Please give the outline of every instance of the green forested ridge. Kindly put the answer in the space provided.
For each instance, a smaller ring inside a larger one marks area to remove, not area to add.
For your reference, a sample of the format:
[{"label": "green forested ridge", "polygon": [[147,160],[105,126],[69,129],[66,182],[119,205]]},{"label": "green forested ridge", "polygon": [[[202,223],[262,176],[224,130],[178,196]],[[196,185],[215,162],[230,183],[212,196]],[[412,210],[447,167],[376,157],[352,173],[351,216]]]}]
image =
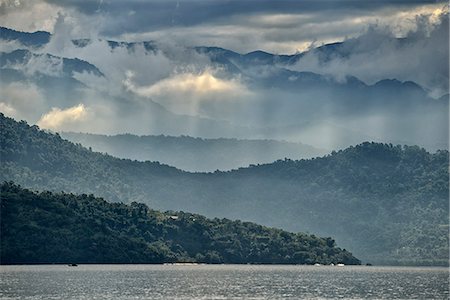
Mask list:
[{"label": "green forested ridge", "polygon": [[214,217],[225,217],[256,222],[293,231],[308,231],[323,236],[332,236],[341,245],[363,260],[376,263],[405,264],[448,264],[448,151],[429,152],[416,146],[396,146],[389,144],[365,143],[336,152],[321,158],[300,161],[284,160],[228,172],[203,173],[197,174],[185,172],[158,163],[124,160],[93,152],[64,140],[57,135],[46,133],[23,122],[17,122],[1,115],[1,180],[11,180],[32,189],[86,193],[92,193],[112,201],[145,202],[155,209],[191,211]]},{"label": "green forested ridge", "polygon": [[333,239],[299,233],[295,234],[246,222],[223,219],[208,219],[200,215],[181,212],[169,212],[163,213],[149,209],[146,205],[134,202],[129,205],[118,203],[109,203],[92,195],[54,194],[50,192],[35,193],[14,184],[5,182],[1,186],[1,264],[18,263],[151,263],[174,262],[239,263],[285,263],[308,264],[318,263],[327,264],[334,263],[361,264],[350,252],[336,247]]}]

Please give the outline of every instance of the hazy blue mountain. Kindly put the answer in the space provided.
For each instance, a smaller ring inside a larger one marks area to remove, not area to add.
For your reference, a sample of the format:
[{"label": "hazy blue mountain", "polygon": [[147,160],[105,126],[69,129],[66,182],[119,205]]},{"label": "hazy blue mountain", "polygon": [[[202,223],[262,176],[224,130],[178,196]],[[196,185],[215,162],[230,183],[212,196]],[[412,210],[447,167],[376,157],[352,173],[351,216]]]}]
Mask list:
[{"label": "hazy blue mountain", "polygon": [[[204,47],[197,50],[203,53],[207,53],[213,62],[228,72],[238,74],[255,90],[265,91],[268,99],[263,99],[257,115],[270,116],[277,121],[267,122],[263,125],[254,120],[255,127],[262,127],[255,137],[261,137],[299,141],[322,148],[344,147],[370,139],[385,142],[412,144],[417,144],[431,150],[448,149],[448,113],[449,102],[447,96],[436,99],[431,98],[426,90],[414,82],[391,79],[384,79],[369,85],[353,76],[347,76],[340,81],[330,76],[309,72],[294,71],[283,67],[296,57],[276,56],[259,52],[243,55],[225,49]],[[252,109],[242,103],[239,110],[243,115],[236,114],[235,119],[253,121]],[[321,54],[336,51],[344,46],[340,43],[316,48]],[[339,55],[345,57],[345,50],[340,50]]]},{"label": "hazy blue mountain", "polygon": [[[146,51],[153,52],[157,51],[157,47],[156,43],[152,41],[134,42],[109,41],[109,39],[107,42],[109,47],[113,50],[116,48],[119,48],[124,47],[131,51],[135,49],[138,46],[143,46]],[[89,39],[79,39],[75,40],[72,40],[72,43],[78,47],[83,48],[90,44],[92,41]]]},{"label": "hazy blue mountain", "polygon": [[[428,91],[413,81],[402,81],[392,78],[380,80],[372,84],[368,84],[353,76],[346,76],[340,80],[328,75],[294,70],[288,67],[306,55],[314,55],[322,64],[334,58],[346,59],[353,48],[347,44],[355,44],[354,39],[345,42],[325,45],[297,55],[273,55],[259,51],[244,55],[216,47],[198,47],[197,51],[207,54],[213,62],[228,72],[239,75],[255,90],[265,91],[267,96],[256,115],[270,116],[274,114],[276,122],[264,124],[256,137],[263,137],[298,141],[322,148],[344,147],[367,140],[407,144],[417,144],[433,151],[440,149],[448,149],[448,114],[449,104],[448,97],[431,98]],[[239,110],[243,112],[241,120],[252,120],[251,109],[243,104]],[[404,47],[407,42],[401,39],[391,41],[399,47]]]},{"label": "hazy blue mountain", "polygon": [[31,189],[87,193],[92,193],[113,201],[138,201],[147,203],[152,208],[164,210],[180,210],[200,213],[210,217],[223,217],[252,221],[293,231],[307,231],[324,236],[333,236],[338,243],[365,261],[394,264],[448,264],[448,163],[448,151],[439,151],[433,154],[416,146],[396,146],[378,143],[365,143],[318,158],[306,160],[282,160],[269,164],[259,165],[227,172],[201,173],[189,173],[155,162],[141,162],[117,158],[94,152],[62,139],[59,135],[50,134],[22,122],[1,116],[0,154],[2,159],[0,180],[13,181]]},{"label": "hazy blue mountain", "polygon": [[[21,44],[26,47],[36,48],[40,48],[48,44],[52,35],[51,33],[43,31],[29,32],[24,32],[15,30],[10,28],[0,27],[0,40],[9,41],[15,41]],[[156,45],[154,41],[134,42],[107,41],[112,50],[118,47],[125,47],[131,50],[137,45],[143,45],[147,51],[152,51],[156,50]],[[90,39],[75,39],[71,41],[75,46],[83,48],[90,44],[93,41]]]},{"label": "hazy blue mountain", "polygon": [[75,143],[79,143],[87,148],[91,147],[94,151],[107,153],[116,157],[132,159],[143,161],[156,161],[176,167],[182,170],[208,172],[219,170],[226,170],[235,169],[253,164],[267,163],[286,158],[295,159],[308,158],[322,155],[326,152],[308,145],[272,140],[245,140],[221,138],[217,139],[206,139],[183,136],[178,137],[161,135],[157,136],[139,136],[128,134],[110,136],[82,133],[62,132],[60,136]]},{"label": "hazy blue mountain", "polygon": [[18,31],[4,27],[0,27],[0,39],[7,41],[17,41],[25,46],[36,47],[41,47],[48,43],[51,37],[51,33],[43,31],[38,31],[31,33]]},{"label": "hazy blue mountain", "polygon": [[[45,67],[44,62],[50,62],[54,65],[54,70],[52,70],[56,76],[71,77],[76,73],[81,73],[85,72],[90,73],[95,76],[104,76],[98,68],[88,62],[75,58],[65,58],[47,54],[37,54],[25,49],[21,49],[8,53],[0,52],[0,69],[17,68],[21,65],[27,65],[32,60],[41,62],[43,64],[39,67]],[[48,70],[38,68],[33,72],[42,73]]]},{"label": "hazy blue mountain", "polygon": [[[237,60],[241,63],[276,64],[274,63],[291,64],[297,62],[300,58],[304,56],[306,52],[297,54],[287,55],[281,55],[273,54],[262,51],[255,51],[245,54],[240,54],[236,52],[218,47],[199,46],[195,48],[200,52],[207,54],[218,61],[224,62],[224,59],[233,59]],[[17,41],[25,46],[36,47],[42,47],[50,41],[51,33],[43,31],[29,32],[24,32],[4,27],[0,27],[0,39],[7,41]],[[349,51],[344,42],[339,42],[320,46],[312,50],[320,54],[324,61],[336,56],[344,57],[348,55]],[[154,41],[134,42],[108,41],[108,43],[112,49],[124,46],[130,49],[139,44],[143,44],[146,50],[153,51],[158,47]],[[73,44],[81,48],[85,47],[91,43],[91,39],[74,39]]]},{"label": "hazy blue mountain", "polygon": [[200,53],[205,54],[209,56],[213,62],[226,65],[238,64],[243,66],[260,65],[288,64],[293,63],[304,54],[286,55],[278,55],[265,52],[260,50],[251,52],[245,54],[241,54],[230,50],[217,47],[198,46],[194,48]]},{"label": "hazy blue mountain", "polygon": [[[361,52],[368,50],[358,48],[359,40],[351,39],[344,42],[320,46],[303,53],[291,55],[276,55],[260,51],[243,54],[216,47],[195,47],[191,49],[173,49],[159,48],[156,42],[131,42],[107,41],[112,53],[121,48],[129,51],[117,53],[117,59],[167,60],[183,69],[205,68],[204,64],[217,71],[216,78],[238,82],[242,89],[228,97],[225,89],[221,100],[195,100],[189,107],[196,111],[186,113],[173,110],[168,101],[185,102],[182,95],[166,95],[163,87],[168,77],[158,78],[142,87],[143,95],[134,93],[126,83],[127,68],[121,67],[102,77],[105,71],[89,62],[74,58],[66,58],[24,50],[18,50],[0,55],[0,63],[2,83],[21,82],[25,84],[36,83],[49,101],[36,111],[36,117],[27,119],[34,122],[53,107],[67,108],[85,102],[86,106],[110,107],[110,116],[97,117],[106,128],[95,132],[113,134],[130,132],[142,135],[156,134],[200,136],[206,138],[231,137],[245,139],[273,139],[304,143],[319,148],[330,149],[341,148],[367,140],[417,145],[432,151],[439,149],[448,149],[448,114],[449,104],[448,97],[432,98],[429,91],[414,82],[387,78],[368,84],[354,76],[348,75],[338,78],[330,75],[297,70],[293,67],[301,58],[311,55],[319,57],[319,64],[336,57],[344,60],[353,48]],[[77,47],[83,48],[95,42],[88,39],[79,39],[71,42]],[[183,65],[180,60],[193,56],[192,50],[201,55],[200,62],[196,59]],[[406,47],[409,41],[393,38],[392,43],[397,47]],[[137,58],[135,51],[138,45],[143,46],[146,52]],[[147,74],[142,80],[160,70],[156,69],[140,71]],[[24,38],[28,36],[16,31],[13,36]],[[145,96],[149,90],[154,94]]]},{"label": "hazy blue mountain", "polygon": [[[91,76],[90,80],[108,80],[102,72],[95,66],[86,61],[75,58],[65,58],[48,54],[36,53],[26,49],[20,49],[8,53],[0,52],[0,86],[6,87],[10,84],[19,83],[36,85],[46,98],[43,107],[36,107],[34,120],[37,121],[42,114],[39,110],[43,108],[45,113],[54,107],[68,107],[79,104],[81,99],[88,97],[99,100],[104,98],[107,103],[120,103],[124,111],[130,111],[130,115],[135,110],[142,110],[141,106],[132,99],[129,94],[111,95],[101,91],[92,91],[86,83],[79,80],[76,76],[82,74]],[[226,121],[214,120],[209,118],[175,114],[159,104],[152,101],[146,100],[147,112],[146,116],[148,124],[142,131],[151,134],[159,134],[163,133],[173,135],[190,134],[190,128],[200,128],[199,134],[206,137],[215,137],[220,136],[233,137],[233,132],[238,132],[244,135],[249,134],[250,130],[242,126],[235,126]],[[123,128],[118,123],[118,128]],[[118,133],[123,130],[117,129]]]},{"label": "hazy blue mountain", "polygon": [[[47,54],[35,53],[29,50],[24,49],[20,49],[8,53],[0,52],[0,85],[4,90],[8,89],[9,85],[21,83],[23,88],[31,84],[37,87],[45,99],[45,103],[44,107],[35,107],[36,116],[35,119],[37,122],[39,116],[43,114],[40,110],[44,109],[47,111],[54,107],[58,107],[63,103],[68,106],[76,105],[84,95],[84,91],[88,88],[85,84],[77,79],[74,75],[84,73],[100,78],[104,76],[98,68],[88,62],[75,58],[65,58]],[[32,101],[33,99],[23,99],[20,101]],[[39,103],[38,99],[36,99],[40,106],[44,103]],[[2,99],[3,101],[12,99]]]}]

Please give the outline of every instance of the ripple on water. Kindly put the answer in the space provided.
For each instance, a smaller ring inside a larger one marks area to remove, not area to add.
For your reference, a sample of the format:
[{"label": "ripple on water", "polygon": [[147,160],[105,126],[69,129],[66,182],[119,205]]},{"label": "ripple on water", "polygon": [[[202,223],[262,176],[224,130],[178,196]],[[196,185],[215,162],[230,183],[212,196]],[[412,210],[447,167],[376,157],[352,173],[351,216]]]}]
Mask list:
[{"label": "ripple on water", "polygon": [[156,265],[81,265],[75,269],[63,265],[47,265],[43,266],[0,266],[0,299],[168,299],[295,299],[299,298],[320,299],[330,298],[357,299],[366,298],[389,299],[449,299],[449,274],[447,268],[399,267],[382,267],[348,266],[341,268],[326,266],[319,267],[307,266],[206,265],[190,266]]}]

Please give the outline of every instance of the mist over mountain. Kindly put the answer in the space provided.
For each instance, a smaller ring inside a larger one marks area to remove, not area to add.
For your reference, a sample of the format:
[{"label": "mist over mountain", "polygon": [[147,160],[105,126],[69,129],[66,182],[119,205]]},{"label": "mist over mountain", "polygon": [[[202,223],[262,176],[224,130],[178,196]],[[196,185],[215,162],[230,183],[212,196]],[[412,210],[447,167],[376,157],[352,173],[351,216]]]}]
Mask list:
[{"label": "mist over mountain", "polygon": [[0,298],[87,299],[126,297],[136,299],[246,299],[250,298],[359,299],[445,299],[449,297],[450,77],[450,13],[448,0],[246,0],[242,1],[192,0],[0,0],[0,235]]},{"label": "mist over mountain", "polygon": [[50,41],[51,35],[49,32],[42,31],[30,32],[24,32],[18,31],[8,28],[0,27],[0,35],[2,40],[7,43],[12,43],[17,42],[23,46],[35,48],[43,47],[45,45]]},{"label": "mist over mountain", "polygon": [[221,139],[206,139],[183,136],[178,137],[161,135],[157,136],[139,136],[128,134],[111,136],[82,133],[62,132],[61,137],[80,144],[95,151],[109,154],[116,157],[144,161],[156,161],[188,171],[212,172],[218,170],[229,170],[260,163],[270,163],[279,159],[288,158],[296,159],[316,157],[325,154],[325,150],[302,144],[270,140],[244,140],[219,138]]},{"label": "mist over mountain", "polygon": [[122,41],[90,36],[84,38],[74,32],[62,15],[58,16],[53,33],[45,39],[42,32],[30,33],[2,28],[1,81],[2,95],[0,107],[4,113],[54,131],[74,131],[113,135],[128,133],[140,135],[185,135],[209,138],[273,139],[305,144],[324,149],[342,148],[369,140],[422,146],[432,151],[448,148],[448,66],[439,62],[448,61],[448,52],[439,50],[439,45],[448,45],[448,15],[445,11],[433,16],[423,15],[415,20],[416,28],[411,29],[403,38],[395,37],[388,27],[372,26],[358,36],[340,42],[322,45],[313,45],[304,52],[286,55],[255,51],[244,54],[218,47],[183,45],[162,40],[136,41]]},{"label": "mist over mountain", "polygon": [[[182,210],[254,221],[295,231],[309,231],[333,237],[363,259],[399,263],[447,263],[448,237],[443,236],[448,224],[448,156],[449,116],[448,63],[448,8],[439,3],[342,2],[345,9],[323,17],[324,2],[290,3],[290,11],[280,4],[255,7],[247,4],[222,4],[191,1],[155,3],[109,3],[83,6],[81,2],[18,2],[2,7],[0,35],[0,110],[2,114],[2,179],[14,181],[30,188],[94,194],[115,201],[142,201],[157,209]],[[141,162],[100,154],[63,140],[59,136],[7,119],[4,114],[54,132],[85,132],[92,141],[76,140],[92,148],[126,158],[155,161]],[[230,169],[250,165],[233,171],[195,174],[177,169],[211,171],[216,168]],[[316,149],[326,149],[331,155],[309,160],[289,160],[293,158],[316,156]],[[156,135],[151,143],[162,143],[149,148],[148,140],[137,142],[135,136]],[[198,13],[208,11],[213,18]],[[119,137],[123,140],[118,144],[112,143]],[[185,136],[174,139],[166,136]]]},{"label": "mist over mountain", "polygon": [[154,209],[187,211],[213,217],[223,217],[257,222],[269,226],[274,226],[295,232],[302,231],[335,238],[339,245],[348,249],[359,258],[370,262],[394,264],[448,264],[448,151],[429,152],[416,146],[396,146],[389,144],[365,143],[319,158],[295,161],[288,159],[227,172],[201,173],[190,173],[156,162],[141,162],[115,158],[111,156],[94,152],[23,122],[18,122],[1,115],[1,155],[2,159],[0,180],[12,181],[32,189],[95,194],[111,201],[144,202]]}]

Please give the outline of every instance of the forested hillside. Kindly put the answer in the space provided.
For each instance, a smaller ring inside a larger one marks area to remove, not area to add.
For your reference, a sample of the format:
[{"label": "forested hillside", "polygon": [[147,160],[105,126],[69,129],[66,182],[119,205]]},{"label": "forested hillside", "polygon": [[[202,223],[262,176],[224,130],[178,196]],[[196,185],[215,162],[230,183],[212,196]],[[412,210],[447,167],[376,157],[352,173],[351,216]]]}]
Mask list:
[{"label": "forested hillside", "polygon": [[188,211],[215,217],[222,217],[252,221],[293,231],[306,231],[323,236],[332,236],[340,246],[347,248],[364,261],[394,264],[448,264],[448,151],[439,151],[433,154],[415,146],[396,146],[388,144],[365,143],[336,152],[321,158],[297,161],[287,160],[226,172],[204,173],[194,174],[156,163],[125,160],[94,152],[28,125],[24,122],[17,122],[1,115],[1,180],[12,181],[33,189],[95,194],[111,201],[144,202],[155,209]]},{"label": "forested hillside", "polygon": [[149,209],[146,205],[134,202],[129,205],[118,203],[109,203],[92,195],[54,194],[48,192],[36,193],[7,182],[1,184],[1,253],[0,260],[1,264],[20,263],[152,263],[175,262],[240,263],[290,263],[298,264],[331,263],[360,264],[360,261],[347,251],[336,247],[333,238],[319,238],[312,235],[290,233],[282,230],[264,227],[253,223],[220,219],[208,219],[200,215],[181,212],[169,212],[163,213]]}]

